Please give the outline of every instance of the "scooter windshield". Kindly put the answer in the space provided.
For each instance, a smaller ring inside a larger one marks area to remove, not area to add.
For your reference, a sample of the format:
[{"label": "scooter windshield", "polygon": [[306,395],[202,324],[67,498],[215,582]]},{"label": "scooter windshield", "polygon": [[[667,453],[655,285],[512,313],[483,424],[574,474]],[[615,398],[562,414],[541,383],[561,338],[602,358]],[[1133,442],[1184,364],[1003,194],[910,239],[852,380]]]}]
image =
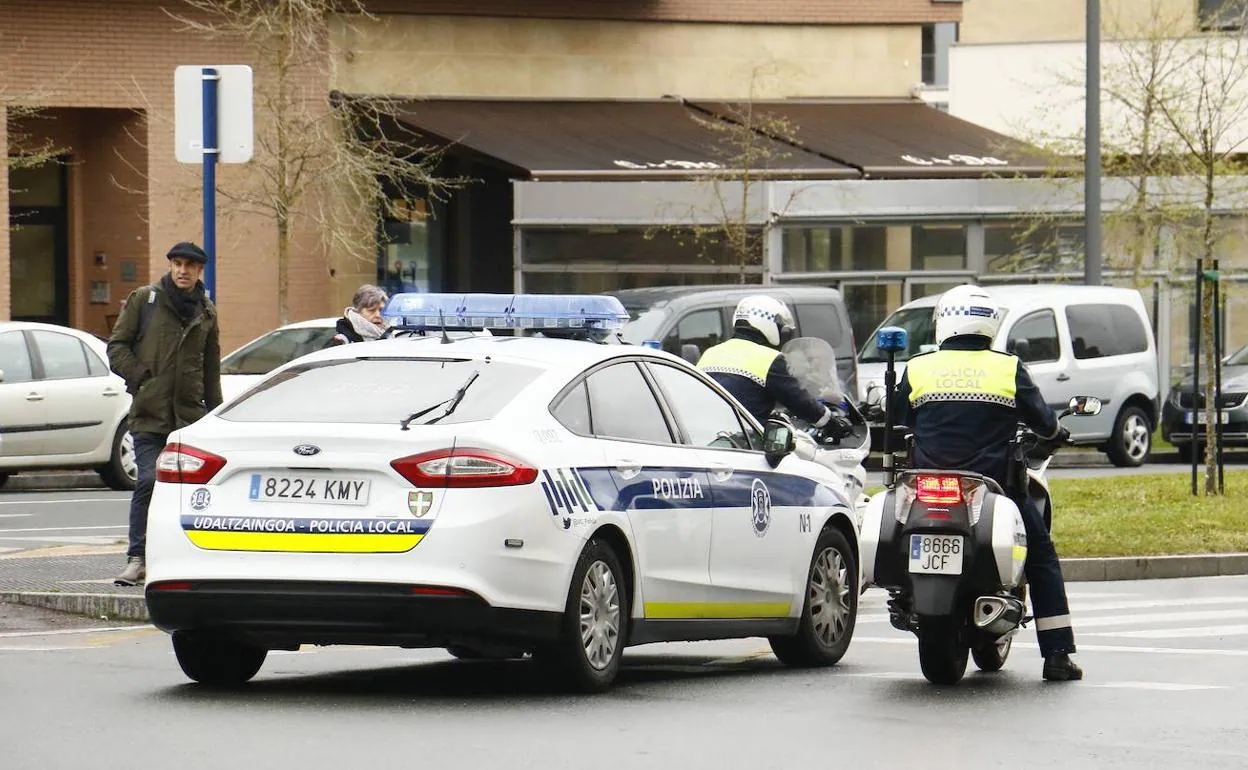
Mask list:
[{"label": "scooter windshield", "polygon": [[814,337],[802,337],[791,340],[783,346],[782,351],[787,360],[790,372],[804,389],[812,395],[831,403],[839,403],[844,397],[844,389],[838,377],[835,351],[825,339]]}]

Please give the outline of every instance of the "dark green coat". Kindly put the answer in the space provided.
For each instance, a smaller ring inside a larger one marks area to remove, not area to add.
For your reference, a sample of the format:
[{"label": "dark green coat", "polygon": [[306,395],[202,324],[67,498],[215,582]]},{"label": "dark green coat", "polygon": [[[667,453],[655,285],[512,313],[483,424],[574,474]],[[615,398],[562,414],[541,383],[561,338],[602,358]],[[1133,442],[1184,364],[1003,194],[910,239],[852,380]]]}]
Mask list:
[{"label": "dark green coat", "polygon": [[[166,434],[195,422],[221,403],[219,330],[215,305],[205,297],[203,311],[184,327],[164,287],[142,286],[130,293],[108,343],[107,350],[111,369],[124,379],[133,398],[129,419],[130,432]],[[142,309],[154,289],[156,296],[147,327],[139,340]]]}]

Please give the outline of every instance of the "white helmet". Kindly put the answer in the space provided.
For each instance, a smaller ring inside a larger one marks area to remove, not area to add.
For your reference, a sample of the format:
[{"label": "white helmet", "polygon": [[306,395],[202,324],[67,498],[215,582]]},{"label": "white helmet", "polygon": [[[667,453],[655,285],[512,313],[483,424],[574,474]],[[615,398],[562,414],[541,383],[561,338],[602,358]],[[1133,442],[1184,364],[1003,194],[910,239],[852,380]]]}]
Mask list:
[{"label": "white helmet", "polygon": [[737,306],[733,316],[734,327],[745,324],[761,333],[773,347],[779,347],[782,343],[782,337],[785,332],[792,332],[795,328],[793,317],[786,305],[773,297],[762,295],[753,295],[742,299]]},{"label": "white helmet", "polygon": [[981,335],[993,340],[1001,325],[1002,315],[998,306],[983,288],[975,285],[961,285],[946,291],[939,299],[934,311],[935,339],[938,346],[951,337],[966,335]]}]

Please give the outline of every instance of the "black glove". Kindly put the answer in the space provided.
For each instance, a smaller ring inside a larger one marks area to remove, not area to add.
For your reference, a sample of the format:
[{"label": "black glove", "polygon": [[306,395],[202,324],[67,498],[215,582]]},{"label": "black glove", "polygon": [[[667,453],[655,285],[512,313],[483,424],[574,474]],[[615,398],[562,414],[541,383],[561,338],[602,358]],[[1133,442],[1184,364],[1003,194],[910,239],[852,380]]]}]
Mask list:
[{"label": "black glove", "polygon": [[853,423],[846,417],[838,413],[833,412],[830,420],[822,429],[824,437],[837,440],[847,437],[853,433]]},{"label": "black glove", "polygon": [[1063,426],[1059,426],[1059,430],[1054,442],[1059,445],[1067,445],[1072,444],[1070,431]]}]

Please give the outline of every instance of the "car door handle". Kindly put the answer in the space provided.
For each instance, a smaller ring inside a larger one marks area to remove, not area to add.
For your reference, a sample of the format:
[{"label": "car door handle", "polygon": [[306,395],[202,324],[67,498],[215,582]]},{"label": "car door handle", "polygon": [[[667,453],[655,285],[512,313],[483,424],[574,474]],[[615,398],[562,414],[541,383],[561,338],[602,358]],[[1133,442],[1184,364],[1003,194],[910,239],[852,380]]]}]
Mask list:
[{"label": "car door handle", "polygon": [[709,466],[709,472],[713,480],[717,482],[726,482],[733,474],[736,470],[730,465],[714,463]]},{"label": "car door handle", "polygon": [[1060,373],[1056,378],[1057,381],[1067,381],[1071,379],[1069,374],[1064,373]]},{"label": "car door handle", "polygon": [[103,391],[102,395],[106,397],[112,397],[119,396],[121,392],[116,389],[110,388]]},{"label": "car door handle", "polygon": [[26,400],[31,402],[40,401],[44,400],[45,396],[40,393],[36,392],[31,392],[26,396]]}]

